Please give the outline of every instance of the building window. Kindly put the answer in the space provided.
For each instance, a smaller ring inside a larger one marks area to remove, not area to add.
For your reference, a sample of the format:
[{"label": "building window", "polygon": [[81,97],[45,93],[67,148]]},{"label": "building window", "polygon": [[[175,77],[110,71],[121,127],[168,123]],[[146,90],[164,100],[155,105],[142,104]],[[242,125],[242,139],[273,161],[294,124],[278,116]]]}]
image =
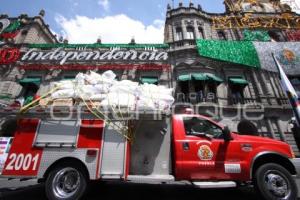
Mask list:
[{"label": "building window", "polygon": [[209,102],[216,102],[217,100],[217,86],[216,82],[212,81],[211,81],[207,83],[206,88],[206,101]]},{"label": "building window", "polygon": [[245,103],[244,94],[244,90],[247,85],[248,85],[248,81],[246,80],[242,77],[230,77],[229,80],[229,87],[231,92],[228,94],[230,95],[229,99],[230,104],[243,104]]},{"label": "building window", "polygon": [[177,101],[180,102],[190,102],[194,103],[207,102],[217,102],[217,85],[224,81],[223,80],[212,74],[206,73],[192,73],[194,74],[190,74],[182,75],[178,77],[179,84],[179,89],[177,95]]},{"label": "building window", "polygon": [[244,104],[244,87],[240,86],[241,85],[236,85],[232,84],[230,88],[231,90],[231,94],[232,98],[231,101],[232,99],[232,104],[236,104],[241,103],[239,104]]},{"label": "building window", "polygon": [[158,85],[158,77],[153,77],[155,76],[151,77],[153,76],[143,76],[142,78],[141,76],[140,82],[144,84],[147,83],[147,84],[151,84]]},{"label": "building window", "polygon": [[193,85],[195,90],[197,103],[198,102],[205,102],[205,82],[203,81],[193,80]]},{"label": "building window", "polygon": [[235,36],[235,40],[241,40],[240,33],[239,35],[239,30],[233,30]]},{"label": "building window", "polygon": [[281,42],[282,42],[286,41],[284,36],[283,35],[281,31],[268,31],[269,36],[270,36],[272,41]]},{"label": "building window", "polygon": [[178,85],[179,87],[178,86],[177,101],[180,102],[190,102],[189,93],[190,95],[190,81],[188,80],[184,81],[179,81]]},{"label": "building window", "polygon": [[176,28],[176,30],[175,41],[179,41],[183,39],[183,34],[182,29],[183,28],[180,27]]},{"label": "building window", "polygon": [[226,36],[224,31],[218,31],[217,34],[218,34],[218,38],[221,40],[227,40]]},{"label": "building window", "polygon": [[201,27],[198,28],[199,34],[199,39],[205,39],[204,32],[203,28]]},{"label": "building window", "polygon": [[194,28],[190,26],[188,27],[187,28],[187,38],[186,39],[194,40],[195,38]]},{"label": "building window", "polygon": [[21,32],[21,36],[22,35],[24,36],[28,34],[28,30],[24,30]]},{"label": "building window", "polygon": [[23,89],[19,98],[21,104],[24,105],[25,105],[33,101],[36,96],[37,91],[39,90],[41,79],[41,77],[37,76],[28,76],[28,77],[21,80],[20,80],[19,84],[23,86]]}]

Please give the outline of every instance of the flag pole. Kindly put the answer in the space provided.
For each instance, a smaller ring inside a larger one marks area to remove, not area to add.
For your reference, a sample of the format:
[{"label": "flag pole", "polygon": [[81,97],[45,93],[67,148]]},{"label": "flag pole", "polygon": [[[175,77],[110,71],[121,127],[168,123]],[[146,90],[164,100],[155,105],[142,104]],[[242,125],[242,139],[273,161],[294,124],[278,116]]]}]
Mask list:
[{"label": "flag pole", "polygon": [[295,90],[285,73],[279,62],[273,52],[272,55],[272,56],[275,62],[277,69],[279,72],[279,78],[280,76],[282,86],[286,93],[291,104],[296,121],[296,124],[299,129],[300,125],[300,104],[298,98],[299,98]]}]

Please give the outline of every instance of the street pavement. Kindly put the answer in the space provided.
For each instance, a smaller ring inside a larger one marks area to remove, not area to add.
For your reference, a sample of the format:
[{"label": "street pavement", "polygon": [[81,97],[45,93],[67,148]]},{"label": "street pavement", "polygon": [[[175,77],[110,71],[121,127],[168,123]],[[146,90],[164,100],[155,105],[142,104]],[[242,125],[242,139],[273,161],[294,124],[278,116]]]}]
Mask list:
[{"label": "street pavement", "polygon": [[[230,189],[198,189],[188,185],[158,185],[126,183],[108,182],[93,182],[84,199],[90,200],[97,199],[115,199],[119,198],[126,199],[153,199],[176,200],[184,200],[193,198],[197,198],[213,200],[225,199],[236,200],[257,200],[259,199],[252,187],[248,187],[237,189],[236,188]],[[40,200],[46,199],[43,184],[37,184],[35,180],[20,182],[16,180],[12,180],[0,179],[0,200]],[[298,188],[300,185],[300,180],[298,180]]]}]

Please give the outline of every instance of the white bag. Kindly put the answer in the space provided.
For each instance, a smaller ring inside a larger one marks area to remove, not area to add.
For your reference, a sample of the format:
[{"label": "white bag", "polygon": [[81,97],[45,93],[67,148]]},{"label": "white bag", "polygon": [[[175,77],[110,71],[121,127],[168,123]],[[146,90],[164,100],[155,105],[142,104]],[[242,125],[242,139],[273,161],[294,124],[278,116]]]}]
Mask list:
[{"label": "white bag", "polygon": [[85,77],[86,84],[90,85],[94,85],[98,83],[98,81],[94,78],[95,77],[90,74],[86,74],[84,75]]},{"label": "white bag", "polygon": [[74,89],[74,83],[72,81],[66,80],[68,81],[62,81],[54,83],[54,87],[59,87],[60,90],[67,89]]},{"label": "white bag", "polygon": [[76,89],[76,97],[79,98],[88,98],[92,96],[97,94],[97,92],[96,88],[92,85],[81,85],[83,86],[78,86]]},{"label": "white bag", "polygon": [[96,94],[87,98],[86,96],[84,99],[85,100],[100,101],[104,100],[107,96],[107,94]]},{"label": "white bag", "polygon": [[171,95],[172,97],[173,89],[174,88],[168,88],[164,86],[159,86],[151,84],[144,84],[140,86],[139,91],[140,94],[148,93],[149,94],[156,93],[160,94]]},{"label": "white bag", "polygon": [[83,73],[78,73],[75,78],[75,83],[78,85],[84,85],[85,81],[85,77]]},{"label": "white bag", "polygon": [[107,71],[102,74],[102,78],[108,80],[112,80],[110,81],[115,80],[116,76],[116,75],[113,71],[109,70],[110,71]]},{"label": "white bag", "polygon": [[67,98],[74,98],[75,96],[75,91],[72,89],[65,89],[63,90],[59,90],[51,94],[52,99]]},{"label": "white bag", "polygon": [[95,90],[98,95],[98,93],[105,94],[109,93],[110,87],[110,85],[108,84],[96,84],[98,85],[94,85]]},{"label": "white bag", "polygon": [[128,80],[121,80],[123,81],[119,81],[114,84],[114,86],[122,86],[135,87],[135,88],[139,86],[139,83]]},{"label": "white bag", "polygon": [[131,107],[135,106],[136,100],[135,96],[131,94],[121,93],[109,93],[107,96],[101,103],[102,106],[106,106],[123,107]]},{"label": "white bag", "polygon": [[140,95],[141,98],[145,98],[150,99],[154,101],[164,101],[169,104],[173,104],[175,101],[174,97],[170,95],[155,93],[142,93],[144,94]]},{"label": "white bag", "polygon": [[135,95],[137,90],[137,87],[132,87],[124,85],[125,86],[119,86],[115,85],[111,87],[110,90],[111,93],[126,93],[130,94]]},{"label": "white bag", "polygon": [[154,101],[148,98],[146,98],[140,97],[136,103],[136,109],[139,110],[155,110],[155,105]]}]

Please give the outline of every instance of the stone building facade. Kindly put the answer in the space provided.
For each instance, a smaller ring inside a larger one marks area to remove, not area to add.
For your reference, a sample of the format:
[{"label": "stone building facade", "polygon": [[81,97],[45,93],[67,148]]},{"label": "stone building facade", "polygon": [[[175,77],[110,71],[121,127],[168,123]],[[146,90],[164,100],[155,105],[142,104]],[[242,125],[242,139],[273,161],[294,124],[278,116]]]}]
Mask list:
[{"label": "stone building facade", "polygon": [[[41,11],[39,15],[34,17],[29,17],[25,14],[20,15],[20,16],[15,18],[11,18],[6,15],[0,15],[1,25],[1,30],[0,28],[1,36],[1,48],[10,47],[8,46],[15,45],[21,47],[25,44],[34,43],[56,43],[58,42],[55,35],[53,35],[49,28],[49,25],[45,24],[43,19],[44,11]],[[13,65],[2,65],[0,69],[0,92],[1,90],[0,102],[4,103],[11,98],[15,97],[19,94],[22,89],[20,85],[16,83],[16,80],[21,79],[25,72],[26,71],[19,70]],[[16,29],[5,33],[5,29],[7,26],[12,25],[17,22],[20,22],[20,27],[16,27]]]},{"label": "stone building facade", "polygon": [[[291,12],[288,6],[280,4],[279,1],[245,1],[229,0],[224,2],[227,12],[220,14],[205,12],[200,5],[196,6],[192,3],[186,6],[181,3],[175,9],[168,5],[165,27],[165,43],[170,44],[170,61],[172,65],[173,77],[172,85],[176,88],[175,96],[178,106],[194,106],[199,113],[211,116],[224,124],[228,125],[232,130],[244,133],[256,134],[281,140],[288,142],[293,148],[297,155],[300,155],[290,124],[293,114],[288,100],[281,86],[276,67],[270,68],[262,61],[265,54],[258,55],[261,66],[257,68],[238,63],[201,55],[201,47],[196,41],[201,39],[214,41],[218,44],[222,44],[222,41],[235,44],[245,42],[247,32],[261,31],[268,39],[262,42],[253,39],[253,44],[258,50],[260,45],[270,50],[274,44],[282,45],[281,50],[293,45],[299,47],[299,37],[290,37],[290,33],[299,34],[299,21],[290,29],[271,27],[264,25],[253,27],[243,27],[238,23],[236,27],[228,22],[220,24],[222,20],[235,17],[245,20],[245,17],[263,18],[267,16],[277,18],[286,13],[291,17],[300,17],[295,13]],[[298,81],[299,73],[295,67],[287,74]],[[252,112],[248,117],[239,113]]]},{"label": "stone building facade", "polygon": [[[18,99],[29,100],[35,96],[40,96],[49,91],[54,81],[73,79],[80,72],[85,73],[90,70],[92,70],[98,73],[102,73],[108,70],[113,70],[116,75],[118,80],[131,80],[143,83],[149,83],[170,86],[171,75],[170,66],[168,62],[168,45],[162,44],[149,44],[141,45],[135,43],[134,39],[127,44],[102,44],[100,39],[93,44],[70,44],[65,40],[58,41],[43,20],[44,11],[41,11],[40,15],[31,18],[26,15],[22,15],[17,18],[10,18],[5,15],[0,16],[0,23],[3,27],[0,31],[1,47],[0,55],[7,55],[0,60],[0,106],[10,106]],[[0,135],[8,136],[12,134],[16,126],[16,120],[14,116],[11,118],[9,114],[0,120]],[[66,58],[63,62],[63,58]]]}]

